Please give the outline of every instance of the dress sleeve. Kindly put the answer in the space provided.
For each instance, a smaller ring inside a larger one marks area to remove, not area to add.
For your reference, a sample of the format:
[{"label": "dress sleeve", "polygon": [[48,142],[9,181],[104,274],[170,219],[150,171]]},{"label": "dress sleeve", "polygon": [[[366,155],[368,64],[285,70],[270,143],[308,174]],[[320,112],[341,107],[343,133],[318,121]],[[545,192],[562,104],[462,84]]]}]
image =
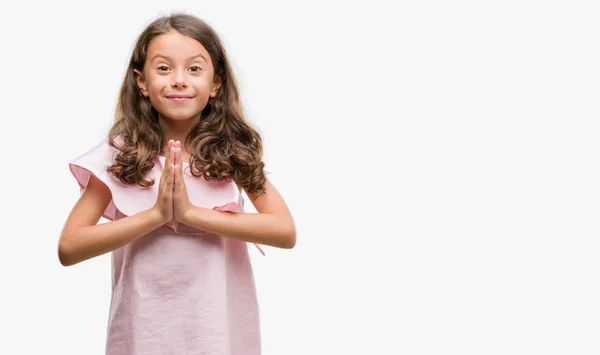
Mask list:
[{"label": "dress sleeve", "polygon": [[133,211],[131,204],[124,201],[119,201],[122,199],[124,190],[121,183],[105,171],[112,163],[116,151],[105,142],[101,142],[78,157],[69,162],[69,167],[70,171],[80,187],[80,194],[86,189],[91,175],[93,175],[101,181],[110,189],[112,196],[111,200],[103,213],[103,217],[109,220],[113,220],[118,219],[118,211],[126,215],[131,215]]}]

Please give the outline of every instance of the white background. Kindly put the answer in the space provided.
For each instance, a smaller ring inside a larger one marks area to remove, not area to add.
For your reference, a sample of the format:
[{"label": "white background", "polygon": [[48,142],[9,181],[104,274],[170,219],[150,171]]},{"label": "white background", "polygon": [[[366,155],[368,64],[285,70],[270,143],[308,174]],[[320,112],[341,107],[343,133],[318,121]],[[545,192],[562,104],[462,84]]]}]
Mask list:
[{"label": "white background", "polygon": [[2,326],[1,354],[103,354],[110,295],[110,255],[104,255],[65,269],[57,259],[57,242],[64,222],[80,192],[67,164],[104,137],[111,124],[117,95],[136,36],[154,17],[181,10],[201,17],[215,28],[230,55],[248,118],[264,137],[267,175],[285,198],[297,222],[297,248],[286,250],[266,247],[267,258],[250,248],[260,300],[264,354],[598,354],[600,350],[599,165],[600,21],[592,1],[456,1],[364,2],[147,1],[18,2],[2,7],[0,56],[3,157],[0,177],[3,190],[0,325]]}]

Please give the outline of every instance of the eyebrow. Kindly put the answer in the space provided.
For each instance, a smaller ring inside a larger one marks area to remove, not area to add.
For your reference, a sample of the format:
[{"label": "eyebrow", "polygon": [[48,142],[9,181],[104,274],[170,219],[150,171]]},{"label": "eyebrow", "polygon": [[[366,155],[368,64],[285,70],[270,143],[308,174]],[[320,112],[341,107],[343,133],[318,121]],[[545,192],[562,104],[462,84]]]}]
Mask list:
[{"label": "eyebrow", "polygon": [[[169,60],[173,60],[169,57],[164,55],[158,54],[154,56],[151,61],[153,61],[157,59],[158,58],[163,58]],[[189,60],[194,59],[200,57],[206,62],[208,63],[208,62],[205,57],[201,54],[196,54],[198,55],[193,56],[187,59]]]}]

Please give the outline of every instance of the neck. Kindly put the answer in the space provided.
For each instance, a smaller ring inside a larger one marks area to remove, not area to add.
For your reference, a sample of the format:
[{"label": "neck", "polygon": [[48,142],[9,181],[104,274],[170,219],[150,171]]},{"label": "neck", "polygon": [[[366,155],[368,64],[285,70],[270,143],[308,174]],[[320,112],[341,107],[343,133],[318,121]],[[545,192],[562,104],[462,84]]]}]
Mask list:
[{"label": "neck", "polygon": [[172,139],[175,141],[179,140],[181,142],[182,150],[184,150],[184,145],[186,137],[188,136],[192,129],[200,120],[200,116],[192,118],[185,120],[173,120],[169,118],[159,115],[159,124],[163,132],[165,139],[165,149],[168,141]]}]

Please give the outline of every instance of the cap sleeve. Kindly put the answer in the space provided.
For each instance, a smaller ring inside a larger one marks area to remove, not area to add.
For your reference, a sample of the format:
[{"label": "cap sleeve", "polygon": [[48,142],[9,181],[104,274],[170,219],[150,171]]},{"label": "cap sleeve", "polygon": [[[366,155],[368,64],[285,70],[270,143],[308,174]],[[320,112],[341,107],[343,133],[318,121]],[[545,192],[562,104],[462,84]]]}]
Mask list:
[{"label": "cap sleeve", "polygon": [[[105,184],[111,192],[112,198],[102,215],[105,218],[112,221],[127,216],[131,216],[153,207],[158,195],[158,187],[162,171],[163,159],[155,158],[155,165],[144,178],[156,181],[151,187],[142,187],[138,185],[126,185],[112,174],[106,171],[112,164],[119,151],[106,141],[102,141],[83,154],[69,162],[69,169],[79,185],[81,194],[86,189],[91,175],[93,175]],[[184,177],[190,201],[194,205],[219,211],[242,212],[244,201],[240,191],[234,181],[207,181],[201,177],[194,177],[189,171],[189,167],[184,167]],[[178,233],[192,235],[205,235],[209,233],[178,222],[173,219],[165,225]],[[259,245],[254,244],[263,255],[265,254]]]}]

